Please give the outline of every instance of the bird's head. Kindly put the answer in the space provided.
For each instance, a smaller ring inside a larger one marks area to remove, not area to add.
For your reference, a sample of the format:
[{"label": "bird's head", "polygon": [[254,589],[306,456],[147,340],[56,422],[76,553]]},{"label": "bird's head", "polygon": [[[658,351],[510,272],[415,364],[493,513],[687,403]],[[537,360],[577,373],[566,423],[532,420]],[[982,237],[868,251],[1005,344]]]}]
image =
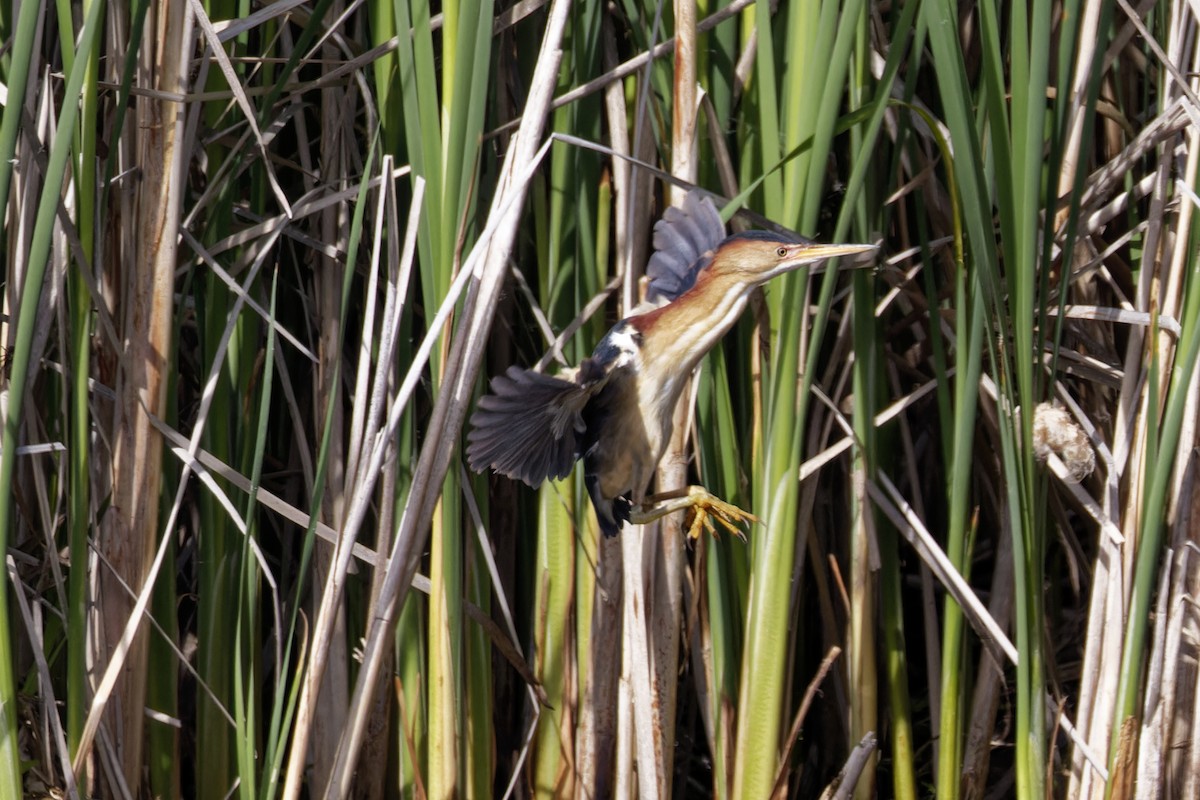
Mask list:
[{"label": "bird's head", "polygon": [[[623,323],[638,334],[636,350],[643,374],[670,376],[689,373],[698,361],[733,325],[743,310],[752,290],[783,274],[805,267],[821,268],[826,260],[876,251],[876,245],[843,245],[823,244],[766,231],[748,231],[724,238],[714,245],[711,233],[722,224],[712,204],[708,237],[696,235],[695,226],[688,224],[697,214],[677,214],[656,226],[656,253],[649,266],[652,290],[658,285],[657,301],[650,301],[651,308],[640,307]],[[663,390],[663,408],[673,409],[677,395]],[[667,379],[645,382],[655,390],[671,384]]]},{"label": "bird's head", "polygon": [[814,266],[836,257],[851,256],[876,250],[876,245],[848,244],[822,244],[806,240],[799,240],[767,231],[746,231],[729,237],[722,241],[713,252],[707,268],[716,276],[721,275],[744,284],[747,289],[762,285],[777,276],[800,268]]}]

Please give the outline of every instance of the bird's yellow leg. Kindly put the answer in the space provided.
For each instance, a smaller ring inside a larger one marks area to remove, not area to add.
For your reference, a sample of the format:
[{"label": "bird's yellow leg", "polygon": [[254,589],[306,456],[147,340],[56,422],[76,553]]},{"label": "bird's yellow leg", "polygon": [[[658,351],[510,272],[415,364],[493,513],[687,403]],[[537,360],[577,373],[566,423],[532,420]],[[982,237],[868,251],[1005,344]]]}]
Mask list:
[{"label": "bird's yellow leg", "polygon": [[648,524],[676,511],[687,510],[691,512],[691,521],[688,536],[692,539],[698,539],[703,528],[716,538],[719,534],[713,523],[714,518],[735,536],[744,540],[745,535],[740,525],[760,521],[756,516],[720,499],[701,486],[693,485],[685,488],[652,495],[631,510],[630,522],[641,525]]}]

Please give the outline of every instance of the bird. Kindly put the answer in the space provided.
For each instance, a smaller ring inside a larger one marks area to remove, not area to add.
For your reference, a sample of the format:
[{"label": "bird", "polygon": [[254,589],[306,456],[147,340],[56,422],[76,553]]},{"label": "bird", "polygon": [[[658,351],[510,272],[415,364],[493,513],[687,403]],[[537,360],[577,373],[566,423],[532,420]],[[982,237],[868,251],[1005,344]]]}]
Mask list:
[{"label": "bird", "polygon": [[647,491],[673,430],[673,412],[690,375],[702,357],[735,325],[754,289],[783,274],[841,256],[853,256],[877,250],[873,244],[820,244],[798,236],[754,229],[729,235],[711,196],[693,189],[678,206],[669,207],[654,227],[654,251],[647,264],[646,299],[615,325],[577,367],[553,376],[514,365],[495,377],[470,418],[466,452],[468,464],[476,473],[490,469],[535,488],[547,479],[564,479],[582,458],[585,485],[604,536],[616,537],[624,523],[645,524],[682,508],[694,511],[688,538],[697,539],[705,528],[716,536],[712,517],[741,537],[740,526],[758,518],[694,485],[647,497]]}]

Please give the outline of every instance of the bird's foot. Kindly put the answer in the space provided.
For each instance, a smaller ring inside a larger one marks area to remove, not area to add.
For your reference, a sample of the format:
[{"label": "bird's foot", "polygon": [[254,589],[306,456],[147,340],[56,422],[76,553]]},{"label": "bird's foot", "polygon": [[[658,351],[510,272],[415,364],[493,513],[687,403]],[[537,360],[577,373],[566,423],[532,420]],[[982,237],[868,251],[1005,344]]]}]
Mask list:
[{"label": "bird's foot", "polygon": [[689,539],[698,540],[702,531],[707,530],[715,539],[720,537],[713,520],[720,522],[727,530],[740,539],[745,540],[745,534],[741,526],[760,521],[756,516],[720,499],[701,486],[692,485],[682,489],[653,495],[640,505],[632,509],[629,519],[633,524],[647,524],[676,511],[685,510],[689,512]]}]

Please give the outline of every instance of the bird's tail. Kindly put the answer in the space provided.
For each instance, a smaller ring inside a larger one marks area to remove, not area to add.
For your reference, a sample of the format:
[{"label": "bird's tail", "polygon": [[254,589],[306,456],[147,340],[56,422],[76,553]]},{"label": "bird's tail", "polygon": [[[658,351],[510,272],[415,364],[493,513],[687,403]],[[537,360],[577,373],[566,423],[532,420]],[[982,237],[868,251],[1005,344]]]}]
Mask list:
[{"label": "bird's tail", "polygon": [[470,430],[467,436],[467,460],[472,469],[479,473],[490,467],[497,472],[535,487],[548,478],[561,479],[569,474],[579,456],[579,436],[585,429],[581,413],[589,394],[577,383],[513,366],[491,380],[489,395],[482,397],[470,420]]}]

